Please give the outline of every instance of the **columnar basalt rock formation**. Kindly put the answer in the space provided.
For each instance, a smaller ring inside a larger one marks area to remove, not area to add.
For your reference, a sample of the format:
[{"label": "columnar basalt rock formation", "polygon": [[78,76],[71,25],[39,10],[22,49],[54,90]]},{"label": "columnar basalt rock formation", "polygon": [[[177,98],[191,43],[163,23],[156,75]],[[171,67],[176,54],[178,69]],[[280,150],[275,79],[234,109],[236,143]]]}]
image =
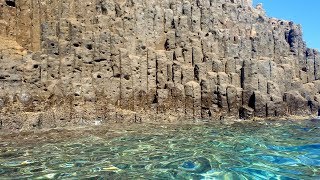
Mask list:
[{"label": "columnar basalt rock formation", "polygon": [[261,5],[253,8],[251,0],[57,0],[0,0],[0,65],[0,128],[10,130],[25,130],[63,126],[93,124],[99,122],[127,122],[138,123],[143,122],[170,123],[204,120],[214,121],[226,117],[240,118],[269,117],[312,114],[318,111],[320,100],[320,56],[316,50],[308,49],[303,41],[301,27],[291,22],[267,17]]}]

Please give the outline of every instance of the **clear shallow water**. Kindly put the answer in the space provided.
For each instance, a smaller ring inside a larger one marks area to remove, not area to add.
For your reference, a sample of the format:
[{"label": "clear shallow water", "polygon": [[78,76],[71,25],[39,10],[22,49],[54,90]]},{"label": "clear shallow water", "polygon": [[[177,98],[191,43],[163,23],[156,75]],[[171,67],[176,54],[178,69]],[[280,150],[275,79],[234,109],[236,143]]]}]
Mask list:
[{"label": "clear shallow water", "polygon": [[98,135],[93,133],[86,136],[54,143],[43,142],[36,144],[28,144],[1,142],[0,161],[0,179],[138,179],[320,179],[320,122],[288,122],[240,123],[229,125],[220,125],[216,124],[202,125],[166,126],[154,125],[149,127],[145,126],[130,128],[125,128],[112,131],[101,131]]}]

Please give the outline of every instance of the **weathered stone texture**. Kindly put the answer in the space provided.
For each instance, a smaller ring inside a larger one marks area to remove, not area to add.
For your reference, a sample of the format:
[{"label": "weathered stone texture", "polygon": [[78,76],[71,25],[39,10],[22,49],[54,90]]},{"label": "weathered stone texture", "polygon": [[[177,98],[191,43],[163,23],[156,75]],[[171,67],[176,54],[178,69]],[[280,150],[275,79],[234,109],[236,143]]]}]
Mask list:
[{"label": "weathered stone texture", "polygon": [[228,116],[239,118],[266,117],[309,114],[318,112],[320,100],[320,56],[318,51],[307,48],[303,41],[301,27],[291,22],[267,17],[261,5],[252,8],[252,0],[164,0],[160,1],[140,0],[135,1],[129,0],[45,0],[41,1],[31,0],[16,0],[8,1],[0,0],[0,56],[0,128],[13,129],[49,128],[59,126],[94,124],[97,119],[107,122],[180,122],[191,120],[216,120]]}]

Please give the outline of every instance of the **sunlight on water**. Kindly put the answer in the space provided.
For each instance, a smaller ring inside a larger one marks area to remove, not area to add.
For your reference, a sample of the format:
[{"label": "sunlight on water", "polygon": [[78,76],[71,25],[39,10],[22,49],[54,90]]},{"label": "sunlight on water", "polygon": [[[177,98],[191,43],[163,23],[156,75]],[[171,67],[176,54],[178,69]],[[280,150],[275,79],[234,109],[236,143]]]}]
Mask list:
[{"label": "sunlight on water", "polygon": [[222,125],[218,124],[202,125],[167,126],[144,126],[136,130],[119,130],[117,136],[112,136],[106,131],[99,136],[93,135],[56,143],[49,143],[17,145],[1,142],[0,161],[0,179],[71,179],[166,179],[290,179],[320,179],[320,122],[307,121],[303,122],[293,122],[238,123],[231,125]]}]

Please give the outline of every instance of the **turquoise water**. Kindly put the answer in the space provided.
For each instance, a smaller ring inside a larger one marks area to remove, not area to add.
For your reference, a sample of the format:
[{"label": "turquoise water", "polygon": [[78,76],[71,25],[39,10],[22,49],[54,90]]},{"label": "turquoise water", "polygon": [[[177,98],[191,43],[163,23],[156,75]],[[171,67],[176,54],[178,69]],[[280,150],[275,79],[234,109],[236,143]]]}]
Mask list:
[{"label": "turquoise water", "polygon": [[116,128],[112,130],[100,126],[99,133],[94,133],[95,129],[87,130],[85,135],[75,138],[66,138],[57,142],[50,141],[46,142],[44,133],[42,140],[37,143],[31,143],[23,144],[24,140],[22,135],[19,142],[1,142],[0,161],[0,179],[320,179],[320,121],[310,121],[298,122],[290,121],[282,122],[271,121],[256,123],[236,123],[232,125],[211,124],[178,126],[174,125],[163,126],[157,125]]}]

